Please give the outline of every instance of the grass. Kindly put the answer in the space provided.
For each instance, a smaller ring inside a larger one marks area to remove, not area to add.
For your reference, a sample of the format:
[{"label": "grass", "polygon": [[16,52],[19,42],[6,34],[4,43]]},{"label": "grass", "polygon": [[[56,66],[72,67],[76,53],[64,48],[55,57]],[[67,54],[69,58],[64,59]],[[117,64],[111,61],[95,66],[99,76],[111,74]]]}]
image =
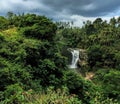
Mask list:
[{"label": "grass", "polygon": [[29,94],[31,95],[27,94],[26,93],[25,98],[27,102],[26,104],[82,104],[80,100],[78,99],[76,95],[72,94],[74,95],[69,95],[65,92],[67,91],[62,91],[58,89],[57,91],[49,90],[48,89],[47,93],[43,93],[45,92],[38,94]]}]

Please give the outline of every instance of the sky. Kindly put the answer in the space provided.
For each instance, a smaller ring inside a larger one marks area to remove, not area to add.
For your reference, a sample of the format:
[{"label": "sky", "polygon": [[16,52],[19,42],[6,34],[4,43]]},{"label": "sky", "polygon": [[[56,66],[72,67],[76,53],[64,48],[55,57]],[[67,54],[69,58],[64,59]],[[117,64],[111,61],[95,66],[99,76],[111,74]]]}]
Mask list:
[{"label": "sky", "polygon": [[110,18],[115,17],[117,18],[120,14],[120,0],[0,0],[0,15],[4,15],[4,16],[10,11],[16,13],[34,13],[47,16],[47,17],[52,19],[54,21],[73,21],[75,26],[82,26],[82,24],[83,22],[88,20],[93,21],[97,18],[99,17],[103,19],[104,20],[108,20],[108,22]]}]

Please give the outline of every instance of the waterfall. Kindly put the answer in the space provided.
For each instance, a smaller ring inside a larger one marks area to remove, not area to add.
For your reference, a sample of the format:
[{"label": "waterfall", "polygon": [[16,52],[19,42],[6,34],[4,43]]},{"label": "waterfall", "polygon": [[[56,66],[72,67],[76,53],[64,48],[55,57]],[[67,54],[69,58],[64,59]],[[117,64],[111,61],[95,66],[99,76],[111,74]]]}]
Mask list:
[{"label": "waterfall", "polygon": [[71,68],[77,68],[77,63],[79,59],[79,50],[70,50],[70,51],[72,54],[72,60],[71,65],[68,66]]}]

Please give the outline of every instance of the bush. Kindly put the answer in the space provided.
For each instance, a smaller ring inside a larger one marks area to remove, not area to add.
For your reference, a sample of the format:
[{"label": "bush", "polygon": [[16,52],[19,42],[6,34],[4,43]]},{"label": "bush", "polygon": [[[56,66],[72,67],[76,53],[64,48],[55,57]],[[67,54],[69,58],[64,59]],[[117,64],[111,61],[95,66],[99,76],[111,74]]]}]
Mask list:
[{"label": "bush", "polygon": [[100,84],[101,88],[102,86],[103,92],[105,95],[106,96],[110,98],[111,100],[111,98],[114,99],[118,99],[119,101],[120,95],[120,82],[119,84],[120,78],[120,71],[113,69],[111,69],[107,70],[109,69],[105,69],[103,70],[99,70],[96,74],[94,78],[95,83],[96,83]]},{"label": "bush", "polygon": [[97,86],[96,86],[91,82],[83,79],[80,75],[81,74],[76,73],[72,71],[69,71],[65,72],[64,78],[64,82],[68,89],[70,93],[70,94],[74,94],[80,97],[78,98],[81,99],[82,102],[87,103],[88,103],[92,100],[94,100],[92,99],[96,96],[95,92],[98,90],[99,91]]},{"label": "bush", "polygon": [[5,100],[3,102],[3,104],[22,104],[20,103],[24,102],[23,89],[19,84],[15,84],[7,86],[5,92],[4,90],[4,94]]},{"label": "bush", "polygon": [[17,83],[27,85],[29,82],[30,84],[31,76],[29,72],[28,72],[26,68],[24,68],[20,65],[14,64],[12,64],[4,60],[2,64],[3,64],[3,68],[0,69],[0,80],[1,78],[0,83],[3,83],[1,84],[0,85],[0,90],[4,91],[5,87],[9,86],[9,85]]}]

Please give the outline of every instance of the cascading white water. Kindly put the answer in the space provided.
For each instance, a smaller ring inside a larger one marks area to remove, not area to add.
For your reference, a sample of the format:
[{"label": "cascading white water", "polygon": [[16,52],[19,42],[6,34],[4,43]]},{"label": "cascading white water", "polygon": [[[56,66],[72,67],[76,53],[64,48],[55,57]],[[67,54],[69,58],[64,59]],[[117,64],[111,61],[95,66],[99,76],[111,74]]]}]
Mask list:
[{"label": "cascading white water", "polygon": [[79,50],[71,50],[72,56],[72,60],[71,65],[68,66],[71,68],[77,68],[77,63],[79,59]]}]

